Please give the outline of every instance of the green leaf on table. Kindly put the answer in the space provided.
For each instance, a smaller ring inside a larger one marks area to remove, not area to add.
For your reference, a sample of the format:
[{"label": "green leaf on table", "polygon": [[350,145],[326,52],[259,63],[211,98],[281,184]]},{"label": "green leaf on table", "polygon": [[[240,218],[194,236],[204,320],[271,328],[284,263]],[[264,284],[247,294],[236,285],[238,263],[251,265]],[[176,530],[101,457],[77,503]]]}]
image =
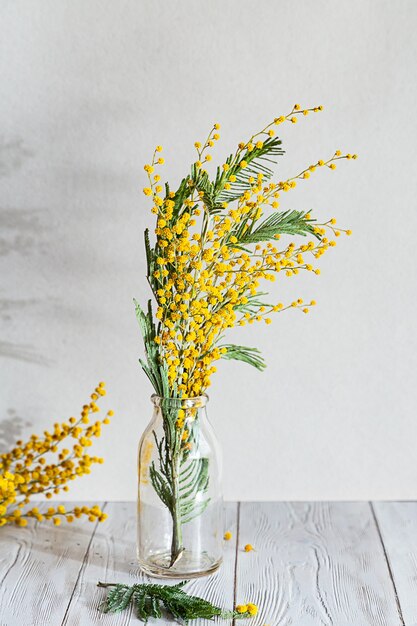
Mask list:
[{"label": "green leaf on table", "polygon": [[227,611],[202,598],[188,594],[181,588],[189,581],[184,581],[172,586],[143,583],[130,586],[123,584],[98,582],[99,587],[110,587],[108,594],[101,607],[102,612],[113,613],[125,610],[129,605],[133,604],[138,617],[146,623],[149,618],[160,619],[162,615],[161,607],[170,616],[185,623],[195,619],[212,619],[216,617],[227,619],[243,618],[251,616],[247,613],[239,613],[235,611]]}]

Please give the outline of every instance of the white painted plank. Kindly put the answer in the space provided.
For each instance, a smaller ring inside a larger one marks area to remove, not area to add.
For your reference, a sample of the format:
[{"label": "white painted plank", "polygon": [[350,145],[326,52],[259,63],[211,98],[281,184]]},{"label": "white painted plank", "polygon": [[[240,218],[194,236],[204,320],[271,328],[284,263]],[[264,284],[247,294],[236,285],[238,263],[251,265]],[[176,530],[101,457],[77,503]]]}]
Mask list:
[{"label": "white painted plank", "polygon": [[[46,521],[40,523],[30,520],[27,527],[21,528],[11,525],[0,528],[0,626],[44,626],[61,624],[69,598],[75,586],[79,572],[96,524],[80,519],[71,524],[64,522],[58,527]],[[56,502],[39,505],[41,511],[52,504],[56,506]],[[75,503],[65,503],[67,510]]]},{"label": "white painted plank", "polygon": [[[103,626],[126,626],[130,624],[139,624],[138,618],[130,611],[114,614],[104,614],[98,610],[106,594],[105,590],[96,587],[97,581],[129,583],[155,581],[142,574],[137,564],[136,557],[136,504],[132,502],[126,503],[108,503],[106,511],[109,517],[105,524],[101,524],[92,541],[78,583],[70,603],[63,625],[68,626],[91,626],[99,624]],[[220,571],[207,578],[196,580],[187,585],[186,590],[227,608],[233,608],[233,580],[235,553],[235,540],[227,543],[225,547],[225,561]],[[228,529],[236,536],[236,504],[228,504],[226,508]],[[158,579],[160,584],[174,584],[179,581],[165,581]],[[172,622],[161,620],[157,623],[172,626]],[[201,620],[200,624],[213,624]]]},{"label": "white painted plank", "polygon": [[140,573],[136,560],[135,532],[136,524],[136,504],[132,502],[120,502],[118,503],[107,503],[106,510],[108,518],[97,530],[85,558],[84,563],[78,582],[68,606],[67,612],[62,624],[68,626],[89,626],[95,624],[100,624],[112,626],[124,626],[130,623],[130,611],[107,615],[102,613],[99,608],[106,594],[105,590],[97,588],[97,581],[131,584],[146,579]]},{"label": "white painted plank", "polygon": [[[237,603],[253,602],[260,607],[259,614],[250,626],[266,624],[273,626],[394,626],[402,624],[379,535],[368,503],[241,503],[237,577]],[[256,552],[243,552],[243,546],[249,543],[256,547]]]},{"label": "white painted plank", "polygon": [[403,615],[404,621],[407,626],[417,626],[417,502],[375,502],[373,506],[384,544],[394,583]]}]

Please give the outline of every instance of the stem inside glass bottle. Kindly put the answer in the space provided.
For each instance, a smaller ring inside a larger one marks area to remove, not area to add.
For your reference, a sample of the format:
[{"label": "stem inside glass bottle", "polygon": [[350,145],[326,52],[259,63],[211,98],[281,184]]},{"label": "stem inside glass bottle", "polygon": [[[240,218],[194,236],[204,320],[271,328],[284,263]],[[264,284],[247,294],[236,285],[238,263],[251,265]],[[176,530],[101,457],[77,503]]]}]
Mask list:
[{"label": "stem inside glass bottle", "polygon": [[206,398],[200,398],[184,401],[172,399],[152,398],[161,412],[165,437],[159,440],[154,430],[154,436],[158,450],[159,458],[158,469],[153,462],[149,472],[152,484],[161,501],[166,505],[170,512],[172,520],[172,532],[171,551],[169,567],[173,567],[180,559],[184,551],[183,538],[183,525],[202,514],[211,498],[204,498],[209,486],[208,459],[201,457],[197,454],[199,442],[199,408],[205,405]]}]

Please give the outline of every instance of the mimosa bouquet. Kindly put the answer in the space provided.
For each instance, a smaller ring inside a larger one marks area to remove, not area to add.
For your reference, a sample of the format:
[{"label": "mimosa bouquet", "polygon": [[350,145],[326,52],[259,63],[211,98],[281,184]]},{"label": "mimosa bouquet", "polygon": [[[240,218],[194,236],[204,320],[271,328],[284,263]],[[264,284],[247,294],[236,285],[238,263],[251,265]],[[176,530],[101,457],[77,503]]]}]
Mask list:
[{"label": "mimosa bouquet", "polygon": [[[281,140],[276,134],[276,128],[283,123],[295,124],[299,118],[322,110],[321,106],[306,110],[296,104],[288,115],[275,118],[270,124],[241,143],[216,170],[212,178],[206,168],[212,160],[210,150],[219,139],[220,124],[214,124],[205,142],[195,142],[197,156],[189,172],[174,191],[166,182],[163,186],[157,168],[164,164],[161,145],[156,147],[151,163],[144,166],[150,184],[142,190],[152,201],[152,212],[156,217],[156,225],[151,238],[148,228],[145,232],[147,276],[155,307],[150,299],[145,312],[136,302],[136,310],[144,340],[146,359],[140,362],[162,404],[168,399],[192,399],[203,397],[216,370],[215,363],[220,359],[243,361],[261,370],[266,366],[258,348],[227,343],[227,329],[257,322],[271,323],[271,314],[295,308],[306,314],[316,301],[271,302],[261,287],[262,282],[296,275],[303,271],[319,274],[316,261],[336,243],[336,239],[342,232],[350,236],[350,231],[338,227],[334,218],[317,220],[311,212],[281,208],[282,196],[321,169],[334,170],[339,160],[356,158],[355,154],[343,154],[338,150],[329,158],[307,165],[295,177],[274,183],[272,166],[284,153]],[[173,408],[165,402],[163,438],[154,437],[159,459],[149,465],[149,478],[160,499],[169,510],[173,521],[171,567],[182,554],[181,525],[203,512],[208,503],[203,494],[208,486],[208,468],[203,459],[197,459],[193,467],[190,455],[198,437],[196,421],[180,403]]]}]

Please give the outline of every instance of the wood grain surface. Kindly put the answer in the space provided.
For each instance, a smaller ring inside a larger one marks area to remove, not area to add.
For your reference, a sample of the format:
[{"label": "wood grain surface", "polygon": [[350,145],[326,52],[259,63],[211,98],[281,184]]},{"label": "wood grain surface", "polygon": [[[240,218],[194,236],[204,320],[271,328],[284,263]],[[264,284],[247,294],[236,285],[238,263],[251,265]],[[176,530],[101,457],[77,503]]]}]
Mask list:
[{"label": "wood grain surface", "polygon": [[[187,590],[225,608],[251,601],[259,606],[259,615],[241,623],[254,626],[417,626],[417,502],[376,503],[358,502],[227,503],[225,529],[232,533],[232,540],[225,542],[224,564],[213,576],[188,582]],[[136,560],[136,504],[131,502],[102,504],[109,517],[104,524],[93,524],[80,520],[60,527],[31,521],[26,528],[0,527],[0,626],[125,626],[141,623],[130,611],[105,616],[99,609],[106,592],[96,586],[98,581],[129,583],[149,579],[140,572]],[[245,544],[253,544],[254,550],[250,552],[244,550]],[[231,620],[225,620],[222,626],[232,626]],[[210,621],[198,621],[203,626],[209,626]],[[168,621],[158,620],[158,624],[167,625]]]}]

